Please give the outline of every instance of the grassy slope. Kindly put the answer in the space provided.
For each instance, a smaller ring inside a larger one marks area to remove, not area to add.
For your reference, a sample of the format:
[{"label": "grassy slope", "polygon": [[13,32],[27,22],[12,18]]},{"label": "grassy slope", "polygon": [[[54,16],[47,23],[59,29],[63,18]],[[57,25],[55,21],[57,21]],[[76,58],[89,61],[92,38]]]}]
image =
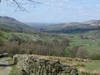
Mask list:
[{"label": "grassy slope", "polygon": [[55,36],[49,35],[42,33],[35,33],[29,34],[16,32],[6,32],[2,31],[3,35],[3,37],[0,36],[0,38],[1,38],[5,41],[12,40],[10,39],[16,38],[13,36],[15,36],[21,39],[26,41],[31,40],[35,41],[40,40],[44,40],[42,41],[47,40],[59,40],[63,39],[63,37],[59,38],[61,37],[57,37]]},{"label": "grassy slope", "polygon": [[[95,51],[100,51],[100,31],[89,31],[91,32],[83,33],[69,34],[61,34],[61,36],[66,37],[68,37],[71,41],[70,47],[76,46],[83,45],[87,48],[90,53],[97,52]],[[88,37],[88,39],[82,39],[80,36],[82,35]],[[95,39],[95,40],[94,41],[94,39]]]},{"label": "grassy slope", "polygon": [[[100,60],[91,60],[91,62],[86,62],[74,61],[67,61],[67,60],[63,63],[70,64],[75,64],[76,66],[74,67],[77,67],[79,71],[79,73],[81,69],[84,71],[92,73],[95,72],[99,73],[98,75],[100,75],[99,69],[100,71]],[[80,74],[78,75],[84,75],[80,73]],[[86,75],[88,75],[87,73]],[[91,75],[91,74],[90,73],[90,75]]]}]

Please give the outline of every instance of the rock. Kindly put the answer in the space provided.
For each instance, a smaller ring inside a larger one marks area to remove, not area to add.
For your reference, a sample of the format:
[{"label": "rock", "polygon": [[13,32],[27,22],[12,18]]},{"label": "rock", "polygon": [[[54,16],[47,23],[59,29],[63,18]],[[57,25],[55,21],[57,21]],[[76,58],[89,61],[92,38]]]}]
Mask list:
[{"label": "rock", "polygon": [[54,61],[45,59],[41,59],[38,57],[33,56],[29,55],[18,55],[14,56],[14,63],[16,63],[19,67],[20,65],[20,67],[22,74],[23,75],[78,75],[78,70],[76,68],[70,67],[71,66],[61,64],[59,61]]},{"label": "rock", "polygon": [[2,53],[4,54],[0,54],[0,58],[4,57],[8,57],[8,53]]}]

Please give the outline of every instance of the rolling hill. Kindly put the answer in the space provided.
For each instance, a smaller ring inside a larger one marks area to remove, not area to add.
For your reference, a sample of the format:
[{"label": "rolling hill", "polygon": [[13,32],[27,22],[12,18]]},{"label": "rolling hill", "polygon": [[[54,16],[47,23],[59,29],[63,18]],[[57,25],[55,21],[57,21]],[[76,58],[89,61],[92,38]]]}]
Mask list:
[{"label": "rolling hill", "polygon": [[90,20],[85,22],[85,23],[89,24],[93,24],[100,25],[100,20]]},{"label": "rolling hill", "polygon": [[13,18],[4,16],[0,16],[0,29],[6,31],[19,32],[31,33],[35,32],[34,31],[32,27],[27,25],[27,24],[21,22]]},{"label": "rolling hill", "polygon": [[[40,30],[44,32],[55,33],[81,33],[89,31],[100,30],[99,23],[95,23],[93,20],[93,22],[89,23],[91,22],[85,22],[83,23],[77,22],[65,23],[56,25],[48,26],[47,25],[44,29]],[[97,20],[96,20],[94,21],[99,21]]]},{"label": "rolling hill", "polygon": [[5,16],[0,16],[0,29],[6,31],[18,32],[31,33],[36,32],[34,33],[41,31],[42,32],[57,33],[81,33],[89,31],[100,30],[100,20],[92,20],[84,22],[78,22],[64,23],[57,23],[59,24],[55,23],[54,24],[52,23],[23,23],[13,18]]}]

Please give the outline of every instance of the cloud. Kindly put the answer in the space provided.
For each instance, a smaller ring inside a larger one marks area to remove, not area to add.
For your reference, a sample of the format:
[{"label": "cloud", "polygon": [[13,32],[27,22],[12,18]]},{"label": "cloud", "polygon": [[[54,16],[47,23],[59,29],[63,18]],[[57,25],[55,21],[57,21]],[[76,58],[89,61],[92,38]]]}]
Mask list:
[{"label": "cloud", "polygon": [[50,5],[54,4],[59,5],[63,5],[63,4],[68,2],[70,0],[48,0],[43,3],[46,5]]}]

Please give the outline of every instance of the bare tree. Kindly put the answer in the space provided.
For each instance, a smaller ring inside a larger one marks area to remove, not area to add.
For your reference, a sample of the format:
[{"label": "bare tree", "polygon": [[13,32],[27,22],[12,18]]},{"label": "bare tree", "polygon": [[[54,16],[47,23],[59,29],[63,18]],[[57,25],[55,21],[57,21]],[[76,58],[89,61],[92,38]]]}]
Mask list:
[{"label": "bare tree", "polygon": [[19,8],[19,9],[24,10],[27,8],[23,7],[28,4],[30,5],[34,5],[33,6],[37,4],[39,4],[43,3],[36,0],[0,0],[0,3],[4,2],[2,1],[10,2]]}]

